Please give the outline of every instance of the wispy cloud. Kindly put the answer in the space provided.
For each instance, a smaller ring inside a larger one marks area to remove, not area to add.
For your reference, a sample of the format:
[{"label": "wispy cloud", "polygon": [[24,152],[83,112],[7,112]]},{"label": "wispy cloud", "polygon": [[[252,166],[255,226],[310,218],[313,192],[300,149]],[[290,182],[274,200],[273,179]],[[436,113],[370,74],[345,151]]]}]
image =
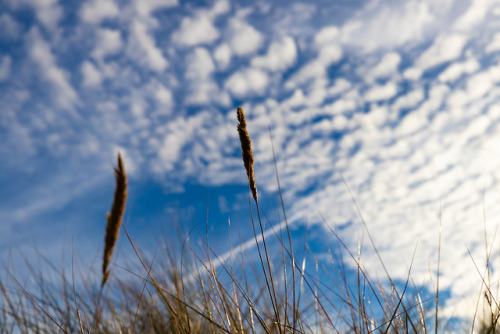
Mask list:
[{"label": "wispy cloud", "polygon": [[79,10],[79,15],[81,20],[87,23],[94,24],[98,24],[104,20],[114,18],[119,15],[119,9],[117,4],[112,0],[91,0],[83,3]]},{"label": "wispy cloud", "polygon": [[30,31],[25,38],[26,47],[32,59],[38,67],[41,75],[55,90],[55,94],[53,94],[53,98],[60,107],[68,109],[73,109],[74,105],[78,102],[78,96],[69,79],[69,72],[57,65],[56,59],[53,54],[49,43],[45,41],[40,32],[35,26]]}]

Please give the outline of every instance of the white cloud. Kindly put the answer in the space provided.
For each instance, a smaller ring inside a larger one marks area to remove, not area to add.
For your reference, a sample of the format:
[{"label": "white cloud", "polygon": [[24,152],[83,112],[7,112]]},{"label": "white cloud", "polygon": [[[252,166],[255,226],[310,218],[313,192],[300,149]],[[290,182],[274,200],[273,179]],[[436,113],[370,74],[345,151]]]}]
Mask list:
[{"label": "white cloud", "polygon": [[388,77],[396,73],[399,65],[401,61],[401,56],[396,52],[390,52],[385,54],[378,64],[369,72],[368,76],[371,80],[375,79],[384,78]]},{"label": "white cloud", "polygon": [[340,35],[340,31],[338,27],[334,26],[329,26],[323,28],[318,32],[315,34],[314,41],[317,47],[320,47],[326,45],[337,43],[339,39]]},{"label": "white cloud", "polygon": [[416,62],[420,69],[424,71],[429,68],[440,64],[444,62],[452,61],[461,56],[463,50],[468,40],[466,35],[458,33],[445,34],[447,33],[438,36],[434,42],[420,57]]},{"label": "white cloud", "polygon": [[285,84],[285,88],[290,89],[294,89],[313,80],[318,78],[322,78],[326,77],[326,67],[318,60],[314,60],[304,65],[295,73],[291,77]]},{"label": "white cloud", "polygon": [[317,58],[310,61],[304,65],[295,73],[291,77],[285,84],[286,89],[292,89],[304,84],[312,82],[322,81],[326,81],[328,67],[338,62],[342,58],[343,54],[341,47],[337,44],[323,44],[319,49]]},{"label": "white cloud", "polygon": [[153,165],[154,171],[159,174],[173,170],[175,166],[180,163],[181,154],[184,147],[194,136],[195,133],[199,133],[204,127],[204,125],[208,124],[213,117],[208,113],[199,113],[199,114],[186,118],[178,117],[170,121],[167,125],[165,131],[165,135],[163,135],[157,148],[159,150],[158,157],[159,163]]},{"label": "white cloud", "polygon": [[416,80],[420,79],[423,73],[424,72],[420,69],[416,67],[412,67],[407,69],[403,72],[403,77],[406,79],[415,81]]},{"label": "white cloud", "polygon": [[349,123],[346,117],[345,116],[340,114],[341,115],[335,115],[332,124],[332,129],[338,131],[344,131],[348,130],[348,125]]},{"label": "white cloud", "polygon": [[384,85],[376,85],[372,87],[365,93],[364,98],[367,101],[372,102],[390,99],[390,98],[394,97],[397,93],[397,85],[393,82],[389,82]]},{"label": "white cloud", "polygon": [[242,19],[237,18],[233,18],[229,20],[228,34],[229,32],[229,44],[231,47],[233,54],[240,56],[247,56],[253,54],[258,51],[262,44],[263,40],[261,33],[257,31],[254,27],[249,24]]},{"label": "white cloud", "polygon": [[[305,84],[312,84],[311,90],[326,86],[327,78],[327,71],[328,67],[340,61],[343,55],[343,51],[337,40],[337,28],[333,27],[327,27],[315,34],[315,41],[313,47],[317,52],[317,57],[303,65],[289,78],[285,84],[286,89],[292,89]],[[317,94],[323,94],[325,98],[328,94],[326,91],[316,90]]]},{"label": "white cloud", "polygon": [[224,43],[220,45],[214,50],[213,56],[215,60],[217,63],[218,68],[222,70],[226,69],[229,64],[231,60],[231,50],[228,44]]},{"label": "white cloud", "polygon": [[295,64],[297,60],[297,48],[293,39],[293,38],[286,36],[271,44],[268,49],[266,54],[263,56],[254,57],[251,62],[252,66],[256,67],[260,67],[275,72],[279,71],[283,71],[289,68]]},{"label": "white cloud", "polygon": [[117,17],[119,14],[119,8],[113,0],[89,0],[91,1],[84,2],[80,8],[79,12],[79,16],[82,21],[93,24],[98,24],[107,19],[111,19]]},{"label": "white cloud", "polygon": [[351,83],[347,80],[343,78],[338,78],[331,87],[329,87],[327,92],[328,96],[332,97],[344,92],[350,88],[351,87]]},{"label": "white cloud", "polygon": [[338,62],[341,58],[343,54],[342,51],[341,47],[338,45],[326,45],[321,48],[319,52],[318,59],[320,63],[326,67]]},{"label": "white cloud", "polygon": [[213,78],[212,75],[215,70],[215,65],[209,52],[206,48],[196,47],[188,56],[186,62],[186,71],[185,78],[187,79],[188,93],[185,99],[187,104],[204,105],[212,103],[225,105],[229,104],[229,96],[220,91],[218,84]]},{"label": "white cloud", "polygon": [[492,6],[496,1],[486,0],[471,0],[470,5],[463,15],[456,20],[453,26],[455,30],[460,31],[469,31],[474,28],[479,24],[483,23],[485,17]]},{"label": "white cloud", "polygon": [[214,5],[209,12],[210,16],[217,16],[228,13],[230,9],[230,2],[227,0],[218,0]]},{"label": "white cloud", "polygon": [[10,15],[6,13],[4,13],[0,15],[0,37],[6,39],[17,39],[20,35],[22,31],[22,29],[21,24]]},{"label": "white cloud", "polygon": [[80,68],[80,69],[83,79],[82,85],[86,87],[93,87],[100,86],[100,85],[102,81],[102,77],[100,71],[98,71],[92,63],[88,61],[84,61]]},{"label": "white cloud", "polygon": [[360,48],[367,53],[378,49],[389,48],[415,42],[420,41],[430,33],[436,26],[437,11],[432,4],[432,1],[426,1],[410,0],[403,2],[394,2],[390,1],[380,2],[378,6],[374,6],[369,3],[353,18],[347,21],[341,29],[341,39],[344,44],[349,45],[353,45]]},{"label": "white cloud", "polygon": [[42,76],[58,91],[54,98],[55,98],[60,107],[71,109],[78,100],[78,96],[69,81],[69,74],[61,68],[57,66],[55,58],[51,51],[50,46],[41,36],[40,32],[36,28],[32,28],[26,37],[26,44],[28,48],[31,59],[39,66]]},{"label": "white cloud", "polygon": [[11,67],[12,59],[9,55],[5,55],[0,58],[0,81],[4,81],[8,79],[10,75],[11,71]]},{"label": "white cloud", "polygon": [[39,22],[41,22],[47,29],[52,30],[56,28],[59,22],[63,15],[63,10],[62,6],[58,4],[58,0],[25,0],[25,3],[29,4],[30,6],[34,7],[36,16]]},{"label": "white cloud", "polygon": [[155,11],[167,8],[175,7],[179,4],[178,0],[135,0],[135,6],[137,10],[138,13],[143,16],[148,16]]},{"label": "white cloud", "polygon": [[428,124],[428,120],[427,116],[424,112],[420,111],[415,111],[408,114],[399,122],[396,132],[400,135],[408,135],[416,132],[416,131],[421,129]]},{"label": "white cloud", "polygon": [[286,107],[292,108],[304,105],[306,101],[306,98],[302,89],[296,89],[291,97],[290,97],[284,101],[284,105],[288,106]]},{"label": "white cloud", "polygon": [[457,90],[453,91],[448,100],[448,105],[458,108],[462,107],[471,102],[480,98],[489,93],[492,89],[500,80],[500,65],[496,65],[490,67],[467,78],[466,83],[466,90]]},{"label": "white cloud", "polygon": [[324,110],[335,115],[341,114],[346,112],[349,111],[354,111],[357,106],[357,104],[355,100],[346,98],[341,98],[330,104],[324,106]]},{"label": "white cloud", "polygon": [[200,14],[193,18],[189,17],[185,17],[181,22],[179,29],[172,34],[172,40],[178,44],[189,46],[194,46],[204,44],[210,45],[219,38],[219,31],[214,25],[209,16],[205,14]]},{"label": "white cloud", "polygon": [[159,84],[156,91],[155,96],[158,103],[164,106],[171,107],[173,103],[173,96],[170,90],[163,86],[164,85]]},{"label": "white cloud", "polygon": [[466,74],[471,74],[479,69],[480,65],[476,59],[471,58],[466,61],[462,62],[454,62],[443,71],[437,78],[442,82],[451,82],[455,81],[460,78],[461,75]]},{"label": "white cloud", "polygon": [[98,59],[101,59],[108,56],[113,55],[117,53],[122,49],[123,43],[121,37],[121,32],[118,30],[103,28],[97,30],[96,35],[96,45],[92,53],[92,56]]},{"label": "white cloud", "polygon": [[500,50],[500,33],[495,33],[492,37],[491,41],[490,42],[486,47],[486,52],[489,53],[494,52]]},{"label": "white cloud", "polygon": [[172,33],[171,37],[174,42],[180,45],[189,46],[206,45],[210,45],[220,38],[220,33],[219,31],[215,26],[214,22],[217,17],[228,12],[230,9],[230,3],[226,0],[217,0],[211,9],[200,9],[196,11],[192,17],[184,17],[181,22],[180,27]]},{"label": "white cloud", "polygon": [[140,21],[134,20],[131,25],[131,33],[129,39],[128,51],[137,63],[154,71],[161,72],[167,68],[168,62],[165,58],[161,50],[157,47],[154,39],[150,34],[146,25]]},{"label": "white cloud", "polygon": [[405,109],[412,108],[416,107],[417,105],[418,104],[424,100],[425,96],[423,89],[419,88],[418,88],[408,92],[408,93],[397,98],[397,100],[393,103],[392,108],[395,110]]},{"label": "white cloud", "polygon": [[214,72],[215,68],[212,58],[210,54],[206,48],[199,47],[194,49],[192,53],[188,56],[187,61],[187,71],[186,76],[190,79],[207,79]]},{"label": "white cloud", "polygon": [[225,84],[225,88],[229,91],[235,96],[240,98],[249,96],[254,95],[262,95],[267,87],[269,83],[269,78],[267,74],[263,71],[259,69],[251,68],[247,68],[249,69],[244,69],[233,74],[226,80]]}]

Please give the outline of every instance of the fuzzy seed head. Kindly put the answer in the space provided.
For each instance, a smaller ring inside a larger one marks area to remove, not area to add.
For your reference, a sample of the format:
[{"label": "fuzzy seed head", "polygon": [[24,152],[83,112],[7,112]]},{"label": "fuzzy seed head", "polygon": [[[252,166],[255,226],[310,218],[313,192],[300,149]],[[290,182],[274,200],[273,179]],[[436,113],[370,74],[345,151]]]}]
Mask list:
[{"label": "fuzzy seed head", "polygon": [[117,166],[114,170],[116,181],[116,186],[114,194],[114,198],[111,210],[107,215],[107,219],[105,239],[105,243],[102,268],[102,279],[101,286],[104,286],[109,277],[110,271],[109,267],[116,242],[118,238],[121,225],[127,197],[127,176],[121,156],[118,153]]},{"label": "fuzzy seed head", "polygon": [[253,168],[254,161],[251,142],[248,132],[246,128],[246,121],[244,113],[242,108],[238,106],[237,111],[238,126],[237,127],[241,144],[242,150],[242,156],[248,179],[250,188],[252,192],[252,195],[255,201],[257,201],[257,190],[255,182],[254,171],[254,166]]}]

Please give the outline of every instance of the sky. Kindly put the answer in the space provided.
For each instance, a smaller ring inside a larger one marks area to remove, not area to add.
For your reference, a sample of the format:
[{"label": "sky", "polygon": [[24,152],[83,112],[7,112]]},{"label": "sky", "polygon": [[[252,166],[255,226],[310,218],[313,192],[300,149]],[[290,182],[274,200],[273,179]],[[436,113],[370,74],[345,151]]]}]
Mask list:
[{"label": "sky", "polygon": [[[473,263],[484,269],[486,246],[496,250],[496,230],[500,220],[500,0],[410,0],[264,1],[94,0],[71,2],[52,0],[0,0],[0,260],[14,263],[35,244],[50,259],[60,259],[73,241],[82,254],[98,256],[114,186],[112,168],[120,151],[129,175],[129,197],[125,221],[136,240],[151,240],[160,229],[177,224],[188,230],[197,224],[209,232],[213,247],[222,253],[252,238],[248,214],[248,189],[236,128],[236,106],[243,106],[254,148],[256,181],[263,207],[271,216],[276,210],[276,181],[270,137],[271,132],[288,220],[297,239],[308,224],[313,242],[327,244],[333,242],[327,225],[337,230],[349,249],[355,250],[363,240],[363,264],[372,275],[382,275],[380,265],[367,236],[369,232],[392,278],[404,280],[415,249],[412,278],[420,285],[435,289],[440,228],[442,236],[440,289],[447,292],[442,314],[470,317],[482,281]],[[499,251],[492,253],[492,264],[500,262]],[[500,278],[493,265],[493,282]],[[241,228],[241,239],[237,239],[236,225]]]}]

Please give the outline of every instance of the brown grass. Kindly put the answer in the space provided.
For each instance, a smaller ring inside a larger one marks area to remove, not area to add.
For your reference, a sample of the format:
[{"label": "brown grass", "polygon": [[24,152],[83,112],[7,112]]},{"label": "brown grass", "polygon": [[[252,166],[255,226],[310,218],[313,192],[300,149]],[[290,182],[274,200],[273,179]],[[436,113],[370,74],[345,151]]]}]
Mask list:
[{"label": "brown grass", "polygon": [[254,200],[257,201],[257,189],[255,181],[254,172],[254,166],[253,168],[254,161],[251,142],[248,132],[246,128],[246,121],[244,113],[242,108],[238,106],[237,111],[238,125],[237,127],[241,144],[242,150],[242,155],[244,163],[245,168],[247,173],[249,184]]},{"label": "brown grass", "polygon": [[105,244],[103,256],[102,271],[102,276],[101,287],[104,286],[109,277],[110,271],[109,267],[116,242],[118,238],[126,203],[127,195],[127,176],[122,159],[120,154],[118,154],[117,161],[117,168],[114,169],[116,181],[116,186],[114,194],[114,198],[110,213],[107,214],[107,219],[105,239]]},{"label": "brown grass", "polygon": [[[301,262],[296,260],[292,246],[275,158],[276,177],[288,238],[288,248],[285,243],[279,215],[278,224],[273,225],[267,215],[263,215],[268,223],[266,231],[274,231],[274,237],[264,231],[255,185],[252,148],[242,108],[237,108],[238,130],[242,148],[242,155],[256,209],[258,225],[254,220],[250,195],[248,197],[249,211],[259,260],[254,261],[254,253],[248,254],[240,248],[241,262],[234,256],[219,256],[209,244],[207,231],[206,248],[202,242],[193,244],[189,239],[194,229],[184,236],[179,233],[179,240],[166,239],[147,257],[132,240],[124,225],[124,231],[139,263],[120,267],[126,275],[120,275],[107,284],[113,252],[120,231],[127,198],[127,177],[122,159],[118,153],[118,165],[115,169],[116,185],[112,207],[107,219],[101,286],[97,298],[91,278],[94,272],[87,269],[79,275],[82,283],[76,289],[72,261],[71,279],[67,279],[65,268],[49,264],[56,274],[60,275],[61,283],[49,284],[42,273],[29,266],[29,275],[34,278],[36,293],[32,293],[6,268],[8,274],[5,279],[0,277],[0,326],[0,333],[117,333],[270,333],[429,333],[433,331],[445,332],[453,324],[443,323],[437,316],[439,304],[436,297],[436,311],[432,314],[433,293],[423,295],[412,281],[410,265],[406,282],[403,286],[392,283],[389,287],[369,277],[361,263],[361,244],[356,255],[347,247],[333,227],[324,220],[333,237],[333,243],[327,247],[330,261],[318,258],[308,245],[306,228]],[[479,324],[479,333],[500,333],[500,316],[498,298],[492,293],[488,273],[484,274],[472,259],[483,281],[481,291],[491,312]],[[348,276],[344,254],[354,270],[357,276]],[[279,248],[267,249],[268,237],[278,244]],[[292,272],[292,285],[288,284],[288,274]],[[10,277],[15,281],[13,287],[7,282]],[[493,247],[486,255],[489,263]],[[105,283],[109,293],[103,294]],[[99,262],[94,273],[99,274]],[[295,284],[295,274],[301,282]]]}]

